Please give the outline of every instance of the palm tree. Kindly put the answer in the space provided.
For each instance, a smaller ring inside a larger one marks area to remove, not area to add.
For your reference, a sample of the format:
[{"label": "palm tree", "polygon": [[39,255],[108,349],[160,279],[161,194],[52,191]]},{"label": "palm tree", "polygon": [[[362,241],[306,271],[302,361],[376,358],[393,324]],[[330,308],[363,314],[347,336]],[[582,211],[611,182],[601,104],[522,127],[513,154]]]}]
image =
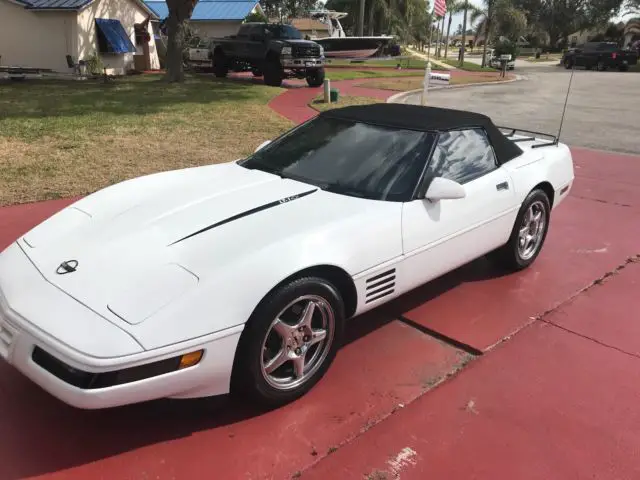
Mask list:
[{"label": "palm tree", "polygon": [[526,27],[526,15],[520,10],[514,6],[511,0],[484,0],[484,7],[472,12],[470,19],[473,24],[479,19],[475,35],[476,39],[480,36],[484,38],[483,47],[482,67],[486,66],[486,55],[487,47],[495,30],[498,35],[503,35],[516,39],[521,35],[525,33]]},{"label": "palm tree", "polygon": [[627,43],[632,43],[636,41],[640,35],[640,17],[636,17],[629,20],[626,24],[624,28],[624,36]]},{"label": "palm tree", "polygon": [[495,0],[484,0],[484,8],[479,9],[471,14],[471,23],[475,23],[479,18],[480,20],[476,33],[476,41],[479,35],[483,35],[483,49],[481,66],[486,67],[486,55],[488,43],[492,33],[491,30],[494,14]]},{"label": "palm tree", "polygon": [[449,42],[450,32],[452,20],[453,15],[459,13],[463,10],[463,4],[461,0],[452,0],[447,6],[447,10],[449,15],[448,20],[447,31],[446,36],[444,58],[447,58]]},{"label": "palm tree", "polygon": [[467,17],[469,13],[475,12],[479,10],[476,6],[470,3],[469,0],[462,0],[463,21],[462,32],[462,49],[459,64],[462,67],[464,63],[464,54],[466,46]]}]

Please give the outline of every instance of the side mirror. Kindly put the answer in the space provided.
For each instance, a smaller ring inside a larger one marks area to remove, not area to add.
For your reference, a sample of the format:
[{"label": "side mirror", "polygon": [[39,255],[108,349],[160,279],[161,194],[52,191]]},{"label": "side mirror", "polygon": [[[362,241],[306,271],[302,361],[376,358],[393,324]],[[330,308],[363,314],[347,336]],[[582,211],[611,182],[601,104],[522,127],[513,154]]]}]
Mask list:
[{"label": "side mirror", "polygon": [[458,199],[466,197],[466,192],[463,186],[455,181],[440,177],[435,177],[431,182],[429,187],[425,196],[426,199],[432,201],[437,201],[447,199]]},{"label": "side mirror", "polygon": [[272,142],[270,140],[266,140],[268,141],[265,141],[257,147],[254,153],[258,152],[260,150],[270,143]]}]

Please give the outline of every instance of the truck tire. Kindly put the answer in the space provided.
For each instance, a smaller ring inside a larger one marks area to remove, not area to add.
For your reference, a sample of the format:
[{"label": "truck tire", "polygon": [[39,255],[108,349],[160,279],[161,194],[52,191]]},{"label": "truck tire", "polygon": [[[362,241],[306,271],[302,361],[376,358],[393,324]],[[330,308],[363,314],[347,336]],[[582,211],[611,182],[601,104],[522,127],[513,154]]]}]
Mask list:
[{"label": "truck tire", "polygon": [[227,60],[224,54],[220,52],[215,52],[213,59],[213,67],[214,75],[219,78],[223,78],[227,77],[229,69],[228,68]]},{"label": "truck tire", "polygon": [[266,61],[263,72],[264,80],[265,85],[277,87],[281,87],[284,77],[284,73],[279,61],[272,59]]},{"label": "truck tire", "polygon": [[323,68],[318,69],[310,70],[306,72],[306,78],[307,84],[311,87],[319,87],[323,85],[325,78],[325,69]]},{"label": "truck tire", "polygon": [[629,66],[627,65],[621,65],[617,68],[619,68],[619,71],[624,72],[628,71],[629,70]]}]

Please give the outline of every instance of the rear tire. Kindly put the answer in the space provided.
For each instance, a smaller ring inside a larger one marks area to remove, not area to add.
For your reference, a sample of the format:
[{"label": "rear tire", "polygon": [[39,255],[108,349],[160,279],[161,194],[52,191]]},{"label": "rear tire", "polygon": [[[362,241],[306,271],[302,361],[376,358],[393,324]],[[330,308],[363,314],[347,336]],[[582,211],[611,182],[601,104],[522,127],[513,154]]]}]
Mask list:
[{"label": "rear tire", "polygon": [[213,64],[214,75],[218,78],[223,78],[227,77],[229,69],[228,67],[227,60],[224,54],[220,53],[214,53]]},{"label": "rear tire", "polygon": [[[550,218],[551,207],[549,199],[545,192],[539,189],[534,189],[526,198],[519,211],[508,242],[498,249],[489,254],[488,258],[500,266],[510,271],[518,271],[529,267],[535,260],[539,254],[544,244],[548,230]],[[539,221],[535,220],[539,214]]]},{"label": "rear tire", "polygon": [[280,287],[263,299],[249,319],[240,339],[235,358],[231,381],[231,393],[271,408],[289,403],[307,393],[325,374],[333,361],[342,341],[345,317],[344,303],[337,289],[326,280],[316,277],[304,277],[290,282]]},{"label": "rear tire", "polygon": [[564,65],[565,69],[571,69],[573,66],[573,62],[569,59],[565,59],[564,61]]},{"label": "rear tire", "polygon": [[619,71],[624,72],[628,71],[629,70],[629,66],[627,65],[620,65],[619,67]]}]

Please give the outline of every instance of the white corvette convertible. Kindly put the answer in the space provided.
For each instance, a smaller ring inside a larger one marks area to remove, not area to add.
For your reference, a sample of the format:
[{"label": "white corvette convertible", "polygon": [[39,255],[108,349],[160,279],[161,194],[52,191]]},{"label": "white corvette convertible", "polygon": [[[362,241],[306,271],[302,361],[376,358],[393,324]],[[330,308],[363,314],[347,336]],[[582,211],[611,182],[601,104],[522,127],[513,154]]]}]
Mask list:
[{"label": "white corvette convertible", "polygon": [[345,321],[485,254],[515,271],[534,262],[545,240],[552,210],[567,196],[574,178],[571,151],[560,141],[502,131],[488,117],[468,112],[406,105],[379,104],[330,110],[297,127],[240,161],[154,174],[116,184],[77,201],[26,233],[0,254],[0,356],[58,399],[80,408],[103,408],[164,397],[189,398],[234,393],[272,406],[287,403],[307,392],[326,373],[341,343]]}]

